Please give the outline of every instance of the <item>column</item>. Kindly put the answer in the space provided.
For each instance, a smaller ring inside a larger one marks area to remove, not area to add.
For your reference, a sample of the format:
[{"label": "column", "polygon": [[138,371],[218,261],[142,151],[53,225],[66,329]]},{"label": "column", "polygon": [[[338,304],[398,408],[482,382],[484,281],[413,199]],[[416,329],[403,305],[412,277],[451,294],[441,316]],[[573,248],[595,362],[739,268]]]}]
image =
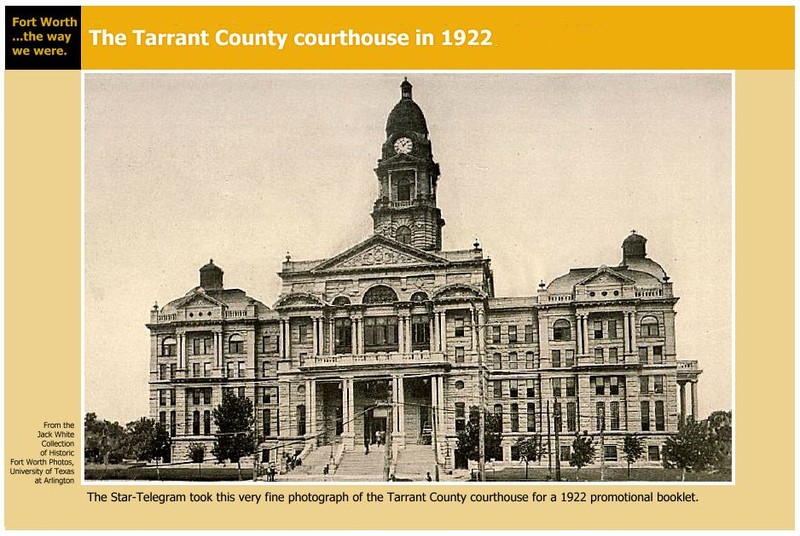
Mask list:
[{"label": "column", "polygon": [[401,354],[408,352],[405,346],[405,318],[402,316],[398,316],[398,349]]},{"label": "column", "polygon": [[348,434],[351,439],[350,440],[351,449],[354,445],[355,429],[355,424],[354,419],[355,419],[354,396],[354,382],[353,378],[348,378],[348,412],[350,420],[349,425]]},{"label": "column", "polygon": [[328,318],[328,355],[333,357],[335,348],[335,323],[334,318]]},{"label": "column", "polygon": [[312,405],[311,394],[311,386],[312,382],[310,380],[306,380],[305,383],[305,400],[304,398],[305,411],[306,429],[305,434],[306,436],[310,435],[312,427],[311,420],[312,422],[312,413],[311,409]]},{"label": "column", "polygon": [[312,356],[316,357],[318,354],[319,343],[318,342],[318,319],[312,316]]},{"label": "column", "polygon": [[437,376],[430,376],[431,394],[431,419],[438,418],[438,407],[439,403],[438,398],[438,385]]},{"label": "column", "polygon": [[358,346],[357,346],[359,354],[364,354],[364,343],[363,322],[363,318],[357,318],[357,328],[356,333],[358,341]]},{"label": "column", "polygon": [[309,412],[310,418],[306,421],[310,424],[308,430],[313,438],[316,434],[317,414],[316,407],[317,409],[316,394],[316,380],[309,380],[307,387],[307,395],[310,401],[307,411]]},{"label": "column", "polygon": [[342,435],[346,435],[349,430],[349,422],[351,417],[349,413],[348,383],[348,379],[342,379],[340,383],[342,395]]},{"label": "column", "polygon": [[631,352],[638,352],[637,347],[637,335],[636,316],[636,312],[630,313],[629,327],[631,334]]},{"label": "column", "polygon": [[478,350],[480,354],[485,356],[485,340],[486,336],[485,327],[485,314],[483,308],[479,308],[477,312],[478,324]]},{"label": "column", "polygon": [[447,351],[447,345],[446,322],[446,312],[442,311],[440,314],[440,328],[441,350],[445,354]]},{"label": "column", "polygon": [[218,332],[214,332],[214,340],[215,362],[215,368],[222,368],[222,334]]},{"label": "column", "polygon": [[691,381],[691,409],[692,411],[691,416],[695,421],[699,417],[697,403],[698,405],[697,390],[697,381]]},{"label": "column", "polygon": [[470,317],[471,339],[471,350],[474,351],[476,350],[476,337],[477,333],[476,326],[476,312],[474,306],[470,306]]},{"label": "column", "polygon": [[430,348],[430,352],[435,352],[437,349],[436,339],[435,322],[435,313],[432,313],[429,319],[429,332]]},{"label": "column", "polygon": [[351,354],[357,354],[357,318],[351,318]]},{"label": "column", "polygon": [[444,413],[444,406],[445,402],[444,395],[444,379],[441,375],[436,377],[437,381],[437,401],[438,407],[437,422],[437,426],[440,436],[444,436],[444,428],[445,424]]},{"label": "column", "polygon": [[584,355],[588,354],[589,349],[588,326],[588,314],[584,314],[582,318],[582,330],[583,352]]},{"label": "column", "polygon": [[405,409],[404,382],[404,378],[401,374],[398,377],[398,395],[397,397],[399,402],[398,421],[398,432],[400,432],[402,438],[404,438],[405,428]]},{"label": "column", "polygon": [[579,355],[583,355],[583,315],[577,313],[576,318],[576,331],[577,353]]},{"label": "column", "polygon": [[678,382],[679,388],[680,396],[679,400],[680,406],[680,423],[684,423],[686,415],[686,399],[685,386],[685,382]]},{"label": "column", "polygon": [[406,350],[409,354],[413,351],[412,332],[412,328],[413,324],[411,316],[406,316],[406,328],[405,332],[406,338]]},{"label": "column", "polygon": [[184,369],[185,365],[185,334],[178,334],[177,338],[177,342],[178,348],[177,347],[178,361],[178,369]]},{"label": "column", "polygon": [[623,316],[624,322],[624,326],[623,341],[624,345],[623,354],[627,354],[631,353],[630,342],[630,320],[627,312],[625,312]]}]

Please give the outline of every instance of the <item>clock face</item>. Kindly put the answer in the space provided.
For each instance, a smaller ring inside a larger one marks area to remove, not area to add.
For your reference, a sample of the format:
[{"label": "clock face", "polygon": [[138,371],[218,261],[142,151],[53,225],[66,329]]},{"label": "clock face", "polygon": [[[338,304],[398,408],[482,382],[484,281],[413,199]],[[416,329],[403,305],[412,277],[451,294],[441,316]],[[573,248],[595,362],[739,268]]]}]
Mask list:
[{"label": "clock face", "polygon": [[408,154],[412,151],[413,145],[412,141],[406,137],[401,137],[395,141],[394,146],[395,152],[398,154]]}]

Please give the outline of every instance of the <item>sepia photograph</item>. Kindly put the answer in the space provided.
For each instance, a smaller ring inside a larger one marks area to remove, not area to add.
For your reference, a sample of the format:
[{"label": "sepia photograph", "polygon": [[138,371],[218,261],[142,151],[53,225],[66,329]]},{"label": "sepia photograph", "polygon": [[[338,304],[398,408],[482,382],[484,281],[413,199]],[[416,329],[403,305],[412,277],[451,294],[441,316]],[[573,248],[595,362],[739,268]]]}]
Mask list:
[{"label": "sepia photograph", "polygon": [[732,73],[680,72],[367,72],[86,73],[84,77],[84,480],[328,482],[716,481],[733,482],[733,209]]}]

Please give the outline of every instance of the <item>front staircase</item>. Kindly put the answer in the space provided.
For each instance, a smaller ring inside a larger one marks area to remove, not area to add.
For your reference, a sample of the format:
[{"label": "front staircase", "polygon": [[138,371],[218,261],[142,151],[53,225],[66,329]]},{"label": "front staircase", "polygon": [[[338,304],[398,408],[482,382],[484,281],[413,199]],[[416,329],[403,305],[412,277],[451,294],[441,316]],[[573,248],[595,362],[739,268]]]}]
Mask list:
[{"label": "front staircase", "polygon": [[386,446],[371,445],[368,454],[365,454],[363,449],[358,449],[351,451],[346,451],[343,455],[336,471],[334,479],[338,481],[381,481],[385,478],[384,474],[386,450]]},{"label": "front staircase", "polygon": [[425,480],[427,472],[435,476],[435,460],[433,447],[430,445],[417,445],[409,444],[398,451],[396,467],[395,468],[395,477],[399,480]]},{"label": "front staircase", "polygon": [[[331,460],[331,445],[327,445],[318,447],[311,451],[303,458],[301,466],[297,467],[292,471],[296,476],[305,475],[316,476],[321,480],[323,476],[323,470],[325,466],[330,464]],[[332,471],[332,467],[328,468]]]}]

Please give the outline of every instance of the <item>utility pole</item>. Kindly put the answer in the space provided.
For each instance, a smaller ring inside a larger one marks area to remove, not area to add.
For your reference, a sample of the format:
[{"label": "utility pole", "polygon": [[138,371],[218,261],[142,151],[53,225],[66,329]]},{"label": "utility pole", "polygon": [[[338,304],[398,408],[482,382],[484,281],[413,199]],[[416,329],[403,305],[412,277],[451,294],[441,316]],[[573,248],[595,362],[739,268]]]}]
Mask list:
[{"label": "utility pole", "polygon": [[552,451],[551,446],[552,442],[551,433],[550,407],[550,402],[548,399],[547,404],[546,414],[547,418],[547,440],[548,462],[548,471],[551,475],[552,471]]},{"label": "utility pole", "polygon": [[432,408],[432,432],[433,436],[434,458],[435,465],[434,469],[435,477],[435,481],[439,482],[439,456],[438,441],[437,437],[438,433],[437,424],[437,420],[438,406]]},{"label": "utility pole", "polygon": [[604,481],[605,473],[605,464],[604,441],[605,415],[603,413],[601,422],[600,433],[600,481]]},{"label": "utility pole", "polygon": [[[486,456],[485,451],[485,400],[484,379],[483,347],[482,338],[486,337],[482,331],[479,335],[478,346],[479,401],[479,436],[478,440],[479,446],[479,456],[478,463],[479,481],[485,481],[485,460]],[[477,325],[474,318],[472,324]]]},{"label": "utility pole", "polygon": [[561,424],[561,417],[560,404],[556,397],[554,404],[554,419],[555,441],[555,446],[556,454],[555,461],[556,481],[561,481],[560,451],[559,431]]}]

